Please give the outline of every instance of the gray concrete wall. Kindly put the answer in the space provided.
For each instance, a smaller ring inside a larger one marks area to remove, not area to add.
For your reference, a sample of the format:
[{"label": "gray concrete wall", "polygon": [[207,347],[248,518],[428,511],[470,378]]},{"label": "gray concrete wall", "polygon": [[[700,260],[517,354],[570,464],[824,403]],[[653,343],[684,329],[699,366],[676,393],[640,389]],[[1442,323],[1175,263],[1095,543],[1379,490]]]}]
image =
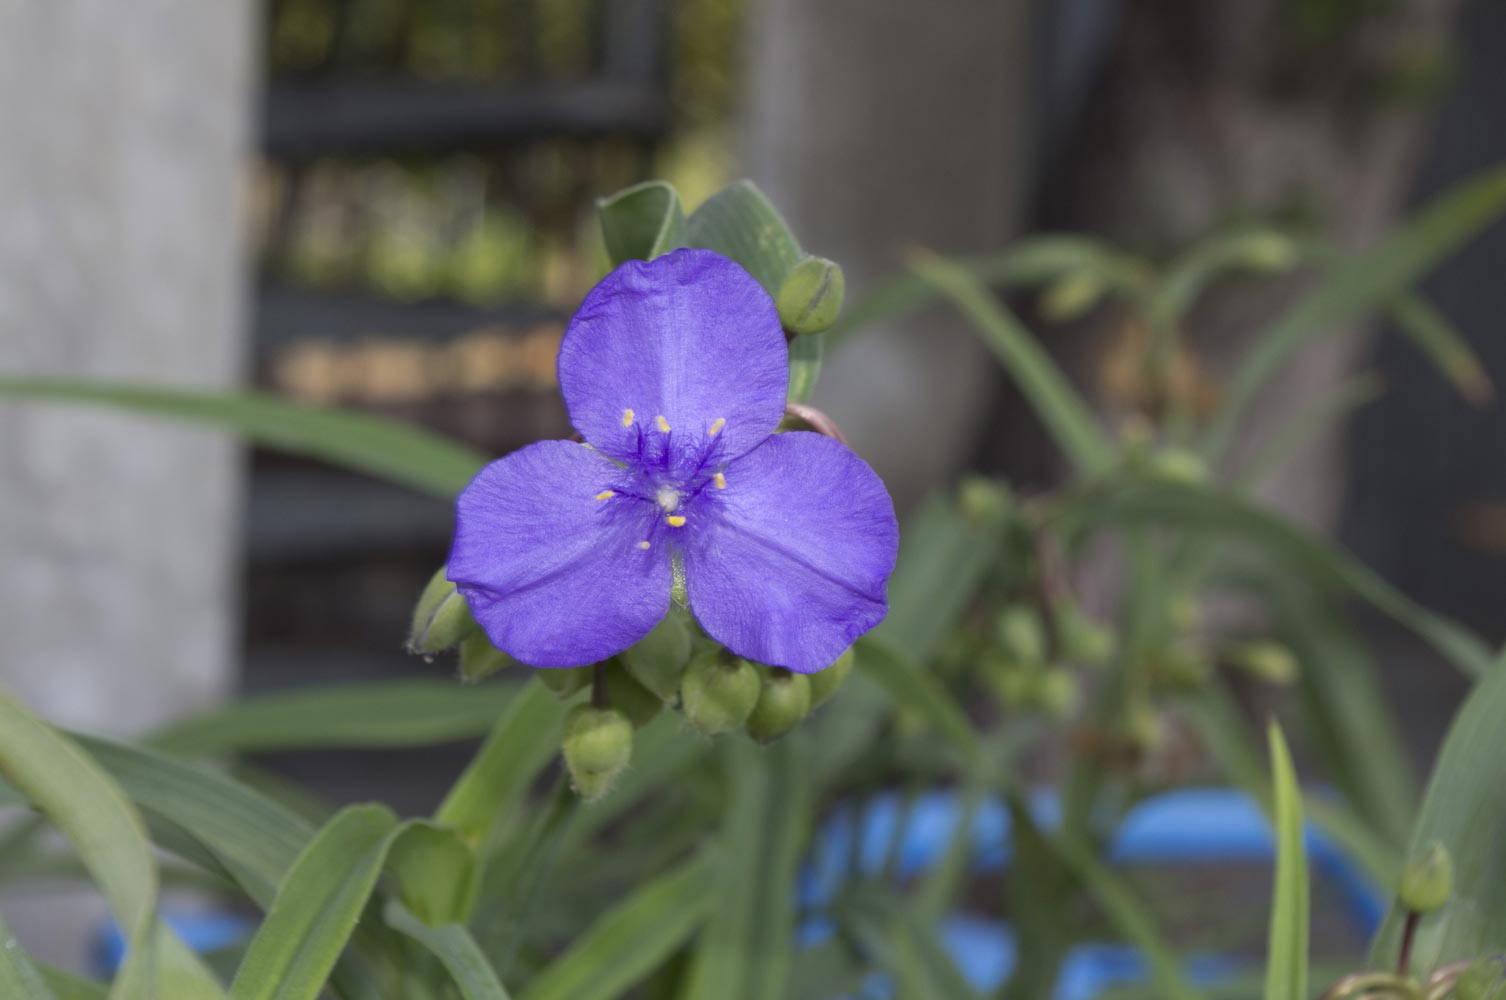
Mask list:
[{"label": "gray concrete wall", "polygon": [[[242,263],[239,205],[248,145],[254,33],[249,0],[0,0],[0,371],[219,386],[235,383],[241,365]],[[52,719],[91,730],[130,733],[222,696],[232,680],[240,455],[229,443],[206,433],[98,412],[0,403],[0,681]],[[6,911],[27,945],[52,961],[81,965],[85,933],[104,913],[98,902],[77,895],[6,901]]]}]

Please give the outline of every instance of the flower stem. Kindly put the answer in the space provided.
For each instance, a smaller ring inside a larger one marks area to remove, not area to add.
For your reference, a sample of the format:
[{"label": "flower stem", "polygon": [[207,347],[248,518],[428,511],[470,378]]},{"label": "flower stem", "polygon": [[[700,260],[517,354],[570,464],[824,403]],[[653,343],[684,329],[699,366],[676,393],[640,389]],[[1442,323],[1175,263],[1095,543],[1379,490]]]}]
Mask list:
[{"label": "flower stem", "polygon": [[605,661],[594,663],[591,702],[593,707],[597,709],[605,709],[610,707],[608,696],[606,680],[606,665]]},{"label": "flower stem", "polygon": [[1405,978],[1409,968],[1413,943],[1421,915],[1417,912],[1409,910],[1405,919],[1399,951],[1398,962],[1398,975]]}]

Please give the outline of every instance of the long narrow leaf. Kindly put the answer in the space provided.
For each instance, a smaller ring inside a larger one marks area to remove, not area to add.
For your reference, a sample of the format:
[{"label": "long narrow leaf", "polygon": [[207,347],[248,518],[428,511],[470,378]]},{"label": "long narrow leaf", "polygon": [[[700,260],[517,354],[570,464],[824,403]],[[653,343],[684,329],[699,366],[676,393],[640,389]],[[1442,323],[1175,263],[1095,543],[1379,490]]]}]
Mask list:
[{"label": "long narrow leaf", "polygon": [[707,853],[639,890],[598,919],[564,954],[542,970],[522,993],[519,1000],[617,1000],[680,948],[703,922],[715,903],[719,880],[716,876],[717,856]]},{"label": "long narrow leaf", "polygon": [[682,1000],[784,1000],[787,994],[794,931],[793,886],[812,811],[806,734],[798,731],[762,753],[746,741],[731,741],[725,749],[729,795],[722,840],[725,852],[738,861],[724,868],[718,905],[698,941]]},{"label": "long narrow leaf", "polygon": [[57,1000],[55,993],[49,988],[36,968],[32,963],[7,925],[0,918],[0,996],[10,1000]]},{"label": "long narrow leaf", "polygon": [[111,1000],[155,1000],[164,995],[187,1000],[216,1000],[224,995],[211,973],[157,920],[155,910],[159,886],[156,862],[144,822],[122,792],[74,742],[52,728],[8,693],[0,689],[0,774],[55,824],[72,843],[128,936],[127,959],[110,992]]},{"label": "long narrow leaf", "polygon": [[1265,1000],[1307,1000],[1308,966],[1309,880],[1304,840],[1301,795],[1287,745],[1279,727],[1273,722],[1268,730],[1274,798],[1274,821],[1276,845],[1275,882],[1269,932]]},{"label": "long narrow leaf", "polygon": [[389,900],[384,909],[384,918],[388,925],[421,943],[443,963],[465,1000],[511,1000],[479,947],[464,927],[455,924],[433,927],[419,920],[394,900]]},{"label": "long narrow leaf", "polygon": [[0,398],[93,405],[183,421],[228,430],[255,444],[309,457],[448,499],[463,489],[488,457],[456,441],[413,426],[371,415],[312,407],[253,392],[210,392],[154,386],[46,378],[0,377]]},{"label": "long narrow leaf", "polygon": [[495,684],[476,688],[459,686],[450,680],[404,680],[309,688],[247,698],[225,708],[181,720],[154,734],[148,742],[158,749],[186,756],[197,756],[321,748],[389,748],[424,746],[475,738],[487,732],[515,695],[516,685]]},{"label": "long narrow leaf", "polygon": [[1317,338],[1341,332],[1345,326],[1392,301],[1398,289],[1407,288],[1506,210],[1506,171],[1497,168],[1442,195],[1375,248],[1354,257],[1337,268],[1291,308],[1259,340],[1256,348],[1239,368],[1229,386],[1223,403],[1199,445],[1205,456],[1220,457],[1253,401],[1300,348]]},{"label": "long narrow leaf", "polygon": [[972,323],[1034,409],[1052,438],[1079,474],[1089,476],[1105,471],[1113,464],[1114,454],[1094,414],[1035,338],[978,279],[961,267],[932,253],[915,253],[910,267],[952,301]]}]

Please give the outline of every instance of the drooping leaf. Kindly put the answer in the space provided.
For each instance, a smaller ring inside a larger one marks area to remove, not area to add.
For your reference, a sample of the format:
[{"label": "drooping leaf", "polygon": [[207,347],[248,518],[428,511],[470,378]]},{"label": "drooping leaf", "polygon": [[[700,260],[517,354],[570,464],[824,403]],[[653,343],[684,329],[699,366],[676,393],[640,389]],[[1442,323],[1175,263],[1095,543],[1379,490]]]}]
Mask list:
[{"label": "drooping leaf", "polygon": [[910,260],[910,267],[956,305],[972,323],[1028,401],[1058,447],[1079,474],[1087,477],[1106,471],[1114,462],[1114,452],[1091,409],[1035,338],[978,279],[959,266],[935,254],[916,252]]},{"label": "drooping leaf", "polygon": [[464,927],[457,925],[432,926],[418,919],[395,900],[388,900],[384,909],[384,918],[388,925],[419,942],[444,964],[464,1000],[511,1000],[479,947]]},{"label": "drooping leaf", "polygon": [[143,820],[119,788],[74,742],[51,727],[7,692],[0,690],[0,774],[43,814],[70,840],[128,937],[127,957],[110,991],[111,1000],[156,1000],[165,995],[187,1000],[220,1000],[225,994],[207,968],[157,919],[158,869]]},{"label": "drooping leaf", "polygon": [[50,989],[5,922],[0,918],[0,996],[12,1000],[57,1000],[56,994]]},{"label": "drooping leaf", "polygon": [[62,379],[0,376],[0,398],[98,406],[182,421],[229,431],[254,444],[311,458],[446,499],[454,498],[487,461],[487,456],[463,444],[414,426],[371,415],[309,406],[254,392],[212,392],[156,386]]},{"label": "drooping leaf", "polygon": [[448,680],[401,680],[307,688],[249,697],[225,707],[175,722],[148,738],[151,746],[186,757],[335,747],[369,749],[424,746],[470,739],[485,734],[515,695],[516,685],[496,684],[479,687],[465,687]]}]

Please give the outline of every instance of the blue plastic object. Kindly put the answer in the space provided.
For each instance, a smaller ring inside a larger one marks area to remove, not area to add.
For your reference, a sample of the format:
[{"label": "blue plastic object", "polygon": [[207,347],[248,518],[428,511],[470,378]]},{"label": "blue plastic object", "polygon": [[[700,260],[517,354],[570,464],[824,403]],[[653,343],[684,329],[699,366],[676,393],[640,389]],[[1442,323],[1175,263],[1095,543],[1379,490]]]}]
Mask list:
[{"label": "blue plastic object", "polygon": [[[255,921],[240,915],[163,908],[160,918],[191,950],[203,954],[229,947],[247,940],[255,929]],[[124,960],[127,941],[119,925],[111,919],[101,925],[94,944],[94,964],[101,977],[113,977]]]},{"label": "blue plastic object", "polygon": [[[954,792],[938,791],[920,795],[905,810],[898,794],[879,795],[861,806],[839,808],[820,830],[797,888],[797,904],[809,918],[801,926],[798,939],[810,946],[831,935],[831,923],[820,916],[840,890],[849,873],[878,874],[892,849],[896,875],[911,878],[937,863],[947,849],[959,819],[960,804]],[[1272,860],[1275,846],[1267,820],[1256,802],[1241,791],[1215,788],[1171,791],[1140,803],[1126,816],[1109,845],[1109,859],[1117,864],[1179,866]],[[943,924],[942,940],[965,977],[979,990],[993,990],[1013,973],[1017,948],[1006,924],[958,915]],[[1142,955],[1120,944],[1079,946],[1066,959],[1054,1000],[1090,1000],[1109,987],[1143,981],[1147,972]],[[1385,914],[1386,898],[1366,881],[1355,864],[1319,830],[1309,825],[1306,837],[1310,862],[1316,874],[1333,885],[1359,931],[1368,938]],[[1007,867],[1013,857],[1009,813],[1000,799],[988,799],[975,810],[971,833],[973,869],[987,872]],[[1216,955],[1190,958],[1187,973],[1191,982],[1210,984],[1233,973],[1237,964]],[[1036,823],[1045,830],[1060,827],[1060,806],[1053,793],[1042,791],[1032,796],[1030,807]],[[875,977],[860,994],[864,1000],[889,996],[883,977]]]}]

